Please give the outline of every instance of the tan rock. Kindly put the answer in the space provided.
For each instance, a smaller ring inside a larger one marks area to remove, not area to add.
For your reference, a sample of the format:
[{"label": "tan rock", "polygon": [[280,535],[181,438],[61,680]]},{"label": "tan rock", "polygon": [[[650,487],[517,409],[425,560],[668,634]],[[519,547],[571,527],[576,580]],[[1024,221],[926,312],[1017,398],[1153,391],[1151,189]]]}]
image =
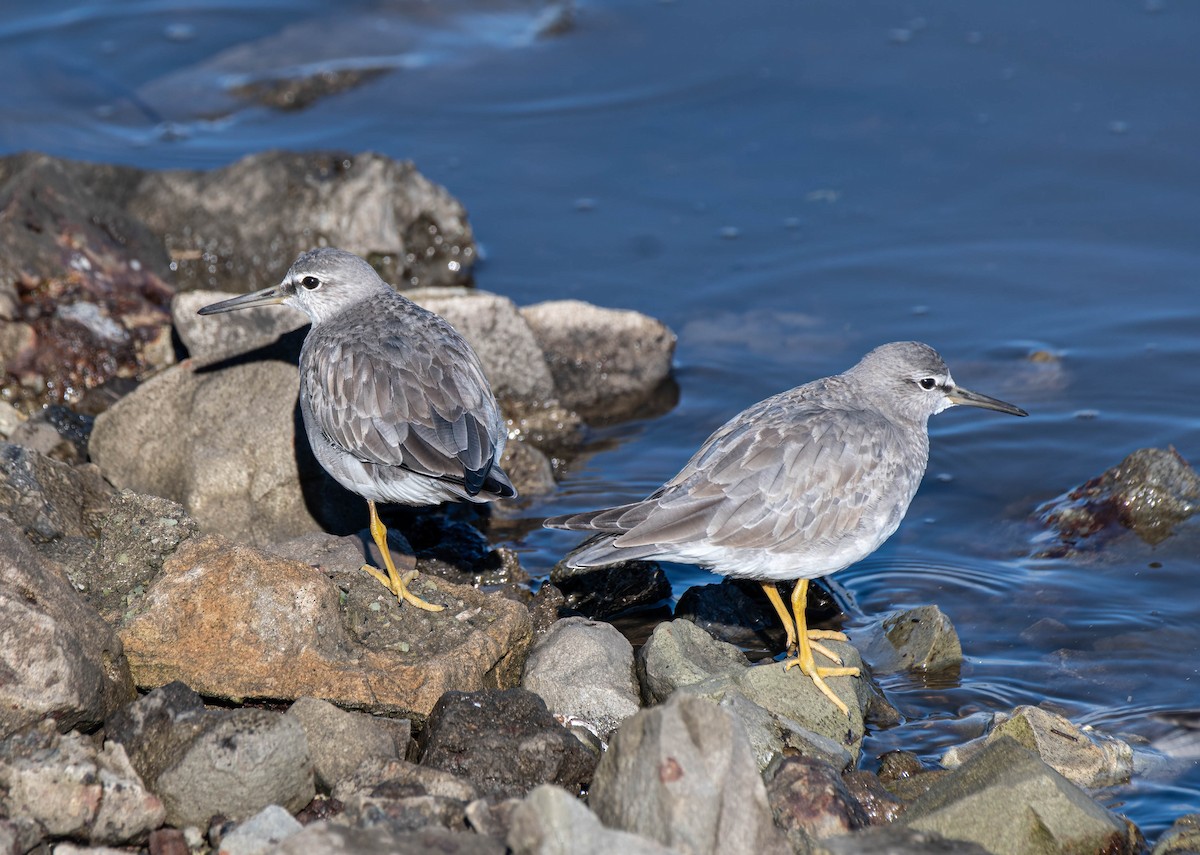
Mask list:
[{"label": "tan rock", "polygon": [[357,568],[342,568],[330,575],[306,564],[272,556],[213,536],[186,541],[163,566],[163,570],[120,631],[137,685],[148,689],[179,679],[203,695],[238,700],[319,697],[344,707],[405,715],[422,722],[444,691],[516,686],[531,639],[529,611],[519,603],[428,576],[417,578],[412,589],[422,597],[447,606],[443,612],[431,613],[398,604],[375,580]]}]

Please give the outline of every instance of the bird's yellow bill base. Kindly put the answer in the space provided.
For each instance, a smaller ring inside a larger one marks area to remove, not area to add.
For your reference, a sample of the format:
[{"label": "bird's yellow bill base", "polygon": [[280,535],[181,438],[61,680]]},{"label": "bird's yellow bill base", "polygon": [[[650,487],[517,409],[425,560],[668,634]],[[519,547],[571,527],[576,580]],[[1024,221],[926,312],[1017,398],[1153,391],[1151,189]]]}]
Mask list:
[{"label": "bird's yellow bill base", "polygon": [[415,569],[401,575],[395,567],[387,542],[387,529],[379,518],[374,501],[368,500],[370,515],[370,529],[374,542],[380,549],[387,573],[365,563],[362,569],[369,573],[402,602],[407,602],[418,608],[428,611],[435,612],[443,610],[445,606],[430,603],[411,592],[407,587],[418,574]]},{"label": "bird's yellow bill base", "polygon": [[791,595],[791,615],[786,609],[778,592],[773,583],[762,583],[764,590],[779,614],[788,633],[788,650],[795,644],[797,651],[797,656],[784,662],[785,671],[797,666],[844,715],[849,716],[849,708],[824,681],[823,677],[850,676],[859,676],[860,672],[857,667],[825,667],[816,665],[813,652],[818,652],[840,665],[842,659],[814,639],[837,640],[847,640],[842,632],[807,629],[805,615],[808,579],[801,579],[796,582]]}]

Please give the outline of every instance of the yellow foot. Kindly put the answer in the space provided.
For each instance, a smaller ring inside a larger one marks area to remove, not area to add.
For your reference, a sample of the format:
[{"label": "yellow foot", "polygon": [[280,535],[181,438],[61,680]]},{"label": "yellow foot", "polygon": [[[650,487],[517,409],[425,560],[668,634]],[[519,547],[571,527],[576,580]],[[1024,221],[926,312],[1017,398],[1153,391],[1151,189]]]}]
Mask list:
[{"label": "yellow foot", "polygon": [[849,716],[849,710],[847,706],[832,690],[824,681],[822,677],[849,676],[859,676],[860,672],[856,667],[814,667],[810,670],[805,668],[798,657],[784,662],[785,671],[797,666],[801,667],[802,672],[811,679],[817,687],[844,715]]},{"label": "yellow foot", "polygon": [[362,568],[377,580],[402,602],[407,602],[418,608],[428,611],[435,612],[443,610],[444,606],[428,602],[410,591],[407,586],[419,575],[417,571],[413,570],[396,579],[395,584],[383,571],[365,563]]}]

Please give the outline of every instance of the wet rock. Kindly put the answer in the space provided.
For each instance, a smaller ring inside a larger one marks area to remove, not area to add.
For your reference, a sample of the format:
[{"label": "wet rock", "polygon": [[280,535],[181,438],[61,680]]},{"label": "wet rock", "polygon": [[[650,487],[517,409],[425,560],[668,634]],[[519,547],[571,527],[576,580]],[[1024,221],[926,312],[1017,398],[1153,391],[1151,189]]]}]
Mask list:
[{"label": "wet rock", "polygon": [[36,837],[68,837],[96,844],[118,844],[143,841],[150,830],[164,822],[164,803],[148,792],[119,745],[110,744],[99,752],[91,741],[75,732],[61,735],[48,726],[11,736],[0,744],[0,813],[36,828]]},{"label": "wet rock", "polygon": [[1131,530],[1148,544],[1157,544],[1170,535],[1176,526],[1200,509],[1200,477],[1174,448],[1162,449],[1148,448],[1135,451],[1110,470],[1039,508],[1037,514],[1041,524],[1054,532],[1057,542],[1040,550],[1040,556],[1057,557],[1088,548],[1096,548],[1104,539],[1104,533],[1118,526]]},{"label": "wet rock", "polygon": [[898,822],[910,828],[937,833],[950,839],[974,841],[992,852],[1016,855],[1037,855],[1041,853],[1082,852],[1132,853],[1138,850],[1125,823],[1012,739],[1000,738],[935,785],[910,805]]},{"label": "wet rock", "polygon": [[206,726],[148,785],[162,799],[167,811],[167,822],[178,827],[203,824],[217,814],[236,820],[249,818],[270,804],[280,805],[293,814],[310,802],[315,794],[312,763],[303,729],[295,718],[266,710],[242,708],[205,717]]},{"label": "wet rock", "polygon": [[633,651],[630,642],[610,624],[596,622],[581,618],[567,618],[554,624],[530,654],[525,664],[521,687],[540,695],[553,715],[561,719],[583,720],[603,741],[627,718],[638,711],[640,694],[634,672]]},{"label": "wet rock", "polygon": [[335,798],[344,805],[343,820],[365,827],[383,825],[395,832],[411,831],[433,825],[462,831],[467,825],[466,813],[468,805],[478,800],[478,792],[471,783],[448,772],[415,764],[399,759],[373,759],[362,764],[356,772],[334,790]]},{"label": "wet rock", "polygon": [[514,855],[607,855],[620,852],[624,855],[665,855],[677,851],[640,835],[608,828],[577,798],[558,787],[543,785],[534,789],[514,810],[506,843]]},{"label": "wet rock", "polygon": [[677,695],[662,705],[646,709],[627,720],[615,734],[596,771],[588,802],[605,826],[644,835],[664,845],[694,854],[745,851],[782,854],[790,851],[780,831],[774,826],[763,782],[741,726],[733,716],[707,700]]},{"label": "wet rock", "polygon": [[1069,780],[1082,787],[1099,788],[1128,782],[1133,771],[1133,751],[1127,742],[1089,729],[1080,729],[1063,716],[1037,707],[1019,706],[1009,714],[998,718],[991,731],[983,738],[949,750],[940,762],[947,768],[956,768],[982,749],[985,745],[1005,737],[1011,738],[1040,757],[1045,762]]},{"label": "wet rock", "polygon": [[1200,813],[1191,813],[1178,818],[1171,827],[1157,841],[1150,855],[1190,855],[1200,851]]},{"label": "wet rock", "polygon": [[492,388],[506,413],[540,405],[556,396],[556,388],[543,352],[523,315],[511,300],[495,294],[469,289],[422,288],[403,292],[405,296],[427,309],[443,317],[466,338],[480,358]]},{"label": "wet rock", "polygon": [[262,810],[239,825],[232,831],[222,837],[218,855],[268,855],[275,852],[281,842],[303,830],[303,826],[292,817],[291,813],[278,805],[269,805]]},{"label": "wet rock", "polygon": [[843,774],[842,779],[848,792],[861,807],[869,825],[886,825],[896,820],[903,812],[904,804],[883,786],[877,775],[865,770],[853,770]]},{"label": "wet rock", "polygon": [[419,739],[420,763],[449,772],[471,781],[482,796],[495,800],[522,796],[541,783],[553,783],[577,794],[591,779],[597,757],[555,720],[540,697],[521,688],[504,691],[448,692],[440,699]]},{"label": "wet rock", "polygon": [[648,703],[662,703],[680,687],[695,684],[716,676],[736,677],[749,665],[744,655],[735,646],[717,640],[690,620],[663,621],[656,626],[650,638],[640,649],[637,659],[637,670],[644,697]]},{"label": "wet rock", "polygon": [[871,663],[872,671],[878,675],[904,671],[915,671],[944,674],[949,671],[957,671],[962,662],[962,651],[958,636],[948,617],[934,604],[894,612],[866,630],[865,637],[860,642],[864,658]]},{"label": "wet rock", "polygon": [[429,285],[461,284],[468,281],[477,254],[464,209],[445,189],[425,179],[412,164],[372,153],[313,152],[300,154],[276,151],[252,154],[228,166],[212,171],[172,170],[140,173],[128,195],[128,210],[161,237],[171,257],[178,289],[254,290],[278,283],[297,255],[313,246],[334,245],[370,260],[387,281]]},{"label": "wet rock", "polygon": [[84,392],[116,376],[137,377],[173,362],[167,306],[173,290],[164,281],[169,276],[168,261],[160,240],[108,192],[111,188],[135,181],[140,172],[129,168],[88,164],[29,153],[0,158],[0,282],[6,283],[0,299],[0,315],[7,319],[19,317],[28,331],[24,346],[10,347],[2,384],[6,398],[32,413],[45,403],[77,402]]},{"label": "wet rock", "polygon": [[509,441],[506,445],[500,461],[502,467],[514,485],[519,485],[519,494],[523,498],[546,495],[554,491],[557,485],[552,462],[545,453],[528,442],[520,441]]},{"label": "wet rock", "polygon": [[13,523],[0,516],[0,674],[0,737],[7,736],[37,721],[51,718],[61,730],[93,728],[113,711],[134,697],[134,687],[123,646],[114,631],[85,603],[79,593],[36,552]]},{"label": "wet rock", "polygon": [[579,616],[577,612],[566,605],[566,600],[560,589],[546,580],[538,589],[529,604],[533,630],[534,643],[538,643],[558,620],[570,617]]},{"label": "wet rock", "polygon": [[[327,793],[332,791],[364,762],[370,759],[382,760],[403,758],[406,751],[409,737],[407,720],[399,732],[383,720],[367,714],[342,710],[326,701],[310,697],[299,698],[287,711],[299,720],[306,734],[318,788]],[[396,735],[402,735],[402,741],[397,742]]]},{"label": "wet rock", "polygon": [[868,825],[867,815],[844,784],[837,769],[822,761],[803,757],[787,757],[769,771],[766,779],[767,795],[776,824],[785,832],[794,850],[805,851],[811,840],[844,834]]},{"label": "wet rock", "polygon": [[121,630],[138,685],[151,688],[179,679],[208,696],[239,700],[248,698],[291,699],[307,696],[320,697],[345,707],[424,720],[444,692],[515,685],[532,635],[527,610],[519,603],[421,575],[411,588],[422,596],[447,607],[437,614],[402,605],[356,563],[326,572],[215,538],[201,537],[185,542],[168,560]]},{"label": "wet rock", "polygon": [[[786,638],[783,626],[758,582],[744,580],[724,579],[719,583],[693,587],[684,592],[675,608],[675,618],[691,620],[715,638],[743,648],[752,653],[774,655],[783,651]],[[810,583],[806,617],[811,629],[838,615],[839,611],[828,594],[819,584]],[[790,594],[788,590],[781,592],[786,603]]]},{"label": "wet rock", "polygon": [[100,517],[107,508],[112,491],[95,466],[71,466],[12,443],[0,442],[0,510],[21,528],[27,537],[35,543],[43,543],[64,538],[97,537]]},{"label": "wet rock", "polygon": [[94,417],[77,412],[61,404],[51,404],[37,411],[21,423],[11,432],[10,441],[56,460],[73,465],[85,462],[87,455],[87,441],[94,423]]},{"label": "wet rock", "polygon": [[572,568],[561,562],[551,569],[549,580],[564,594],[568,606],[586,616],[598,620],[607,619],[627,610],[656,603],[670,596],[671,588],[665,573],[656,562],[635,561],[594,568]]},{"label": "wet rock", "polygon": [[521,309],[547,359],[560,402],[565,406],[586,413],[597,410],[610,417],[616,412],[632,412],[669,378],[676,337],[664,324],[637,312],[601,308],[575,300],[545,302]]}]

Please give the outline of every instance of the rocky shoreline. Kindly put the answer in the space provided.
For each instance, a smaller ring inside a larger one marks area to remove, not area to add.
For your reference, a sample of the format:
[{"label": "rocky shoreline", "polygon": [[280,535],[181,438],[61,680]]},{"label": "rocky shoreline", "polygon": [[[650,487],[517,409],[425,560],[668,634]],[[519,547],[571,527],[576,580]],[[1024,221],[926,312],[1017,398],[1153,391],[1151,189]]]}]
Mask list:
[{"label": "rocky shoreline", "polygon": [[[829,680],[851,711],[845,718],[811,684],[772,661],[752,665],[744,649],[778,650],[768,606],[731,582],[689,591],[638,648],[604,619],[668,599],[671,587],[659,567],[642,562],[580,575],[559,566],[535,595],[515,553],[487,540],[509,521],[468,508],[404,514],[391,544],[397,564],[418,568],[417,594],[447,606],[438,614],[402,607],[358,568],[369,557],[362,506],[320,471],[297,429],[295,360],[302,317],[277,309],[197,319],[214,287],[261,288],[301,249],[322,241],[359,252],[462,331],[482,357],[510,423],[504,466],[524,496],[552,490],[563,462],[583,452],[587,424],[672,406],[672,331],[647,316],[563,300],[525,307],[468,286],[475,249],[462,207],[410,166],[375,156],[267,154],[209,173],[152,173],[24,155],[0,160],[0,348],[7,374],[0,420],[0,626],[0,852],[186,852],[727,853],[1138,853],[1147,847],[1138,829],[1095,799],[1153,760],[1151,750],[1075,724],[1052,710],[1025,706],[997,715],[984,736],[953,748],[931,769],[910,752],[888,752],[876,770],[858,769],[864,737],[900,719],[871,674],[953,672],[963,657],[953,625],[934,605],[887,615],[835,651],[866,676]],[[1048,532],[1047,554],[1063,554],[1111,526],[1161,538],[1197,507],[1196,475],[1175,452],[1147,449],[1035,513]],[[1200,850],[1200,817],[1187,814],[1154,847],[1156,855]]]}]

